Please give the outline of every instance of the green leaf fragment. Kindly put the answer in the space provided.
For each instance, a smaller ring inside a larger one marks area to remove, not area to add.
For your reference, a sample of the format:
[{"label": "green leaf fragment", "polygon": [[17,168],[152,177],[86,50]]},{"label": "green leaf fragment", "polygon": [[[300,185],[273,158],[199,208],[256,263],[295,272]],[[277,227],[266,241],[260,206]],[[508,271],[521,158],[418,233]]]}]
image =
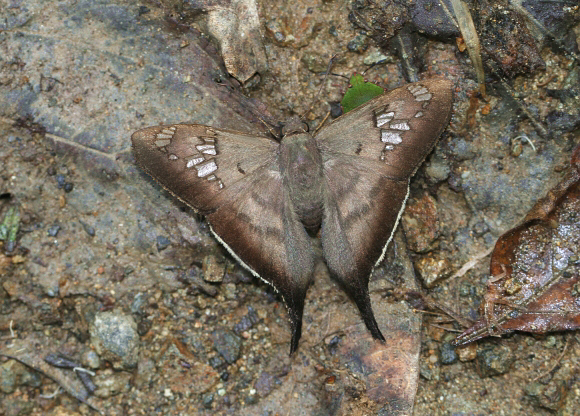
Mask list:
[{"label": "green leaf fragment", "polygon": [[13,206],[8,209],[0,226],[0,240],[10,242],[8,243],[13,243],[16,241],[16,237],[19,230],[20,222],[20,216],[18,208],[15,206]]},{"label": "green leaf fragment", "polygon": [[350,86],[344,95],[341,104],[344,114],[363,104],[375,97],[384,93],[384,89],[377,85],[369,82],[365,82],[363,76],[359,74],[355,74],[349,79]]}]

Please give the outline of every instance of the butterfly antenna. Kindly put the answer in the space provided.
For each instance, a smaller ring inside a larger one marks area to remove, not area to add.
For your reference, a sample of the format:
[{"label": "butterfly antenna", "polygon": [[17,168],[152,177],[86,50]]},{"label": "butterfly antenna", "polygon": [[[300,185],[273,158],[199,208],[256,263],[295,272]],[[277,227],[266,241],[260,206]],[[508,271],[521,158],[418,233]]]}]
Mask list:
[{"label": "butterfly antenna", "polygon": [[258,120],[267,128],[270,134],[274,137],[278,139],[280,139],[280,135],[278,134],[273,130],[271,125],[263,119],[257,115],[255,115]]},{"label": "butterfly antenna", "polygon": [[329,117],[331,113],[331,111],[328,111],[326,115],[322,121],[321,121],[316,129],[312,134],[314,137],[318,132],[321,128],[322,128]]},{"label": "butterfly antenna", "polygon": [[317,102],[324,87],[334,61],[338,55],[336,54],[334,55],[333,55],[329,62],[327,69],[325,73],[325,76],[317,94],[313,102],[308,110],[302,115],[300,117],[301,120],[304,120],[306,116],[312,109]]}]

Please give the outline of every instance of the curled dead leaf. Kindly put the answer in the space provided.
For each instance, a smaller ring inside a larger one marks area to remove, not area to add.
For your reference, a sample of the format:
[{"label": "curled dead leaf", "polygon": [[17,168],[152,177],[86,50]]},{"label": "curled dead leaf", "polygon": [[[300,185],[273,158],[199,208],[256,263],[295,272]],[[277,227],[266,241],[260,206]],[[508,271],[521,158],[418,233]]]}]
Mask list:
[{"label": "curled dead leaf", "polygon": [[490,267],[491,275],[481,311],[482,318],[454,341],[454,345],[462,345],[490,335],[498,335],[516,330],[536,333],[580,329],[580,145],[573,152],[570,170],[561,182],[534,206],[526,216],[522,224],[499,237],[493,252]]}]

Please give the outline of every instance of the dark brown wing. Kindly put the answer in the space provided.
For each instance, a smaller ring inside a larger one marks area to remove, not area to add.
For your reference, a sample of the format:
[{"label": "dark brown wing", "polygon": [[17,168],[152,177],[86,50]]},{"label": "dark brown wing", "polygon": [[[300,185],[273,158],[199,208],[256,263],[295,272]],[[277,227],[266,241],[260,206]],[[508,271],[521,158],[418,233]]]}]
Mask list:
[{"label": "dark brown wing", "polygon": [[135,133],[132,137],[134,153],[138,164],[168,190],[195,209],[206,215],[215,235],[238,260],[255,275],[274,286],[281,294],[289,311],[293,333],[292,352],[296,349],[300,336],[304,298],[314,267],[314,256],[309,238],[292,207],[278,168],[278,142],[260,137],[197,125],[172,125],[146,128]]},{"label": "dark brown wing", "polygon": [[382,260],[388,243],[392,237],[407,198],[410,177],[433,147],[450,118],[452,102],[451,85],[449,81],[426,81],[402,87],[382,95],[341,117],[322,130],[316,137],[322,155],[326,188],[324,216],[322,227],[322,240],[324,257],[331,271],[341,282],[357,304],[367,326],[376,339],[384,339],[377,326],[371,306],[368,291],[368,283],[373,267]]}]

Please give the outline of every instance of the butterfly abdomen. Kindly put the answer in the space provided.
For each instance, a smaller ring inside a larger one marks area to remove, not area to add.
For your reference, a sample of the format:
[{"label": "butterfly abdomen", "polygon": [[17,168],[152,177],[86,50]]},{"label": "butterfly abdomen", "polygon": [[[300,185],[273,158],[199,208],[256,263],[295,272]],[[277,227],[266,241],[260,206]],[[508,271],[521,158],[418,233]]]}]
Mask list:
[{"label": "butterfly abdomen", "polygon": [[285,186],[295,211],[306,228],[314,231],[321,225],[323,206],[323,188],[322,161],[320,153],[312,136],[307,133],[299,133],[285,136],[281,141],[280,154],[280,167],[283,174]]}]

